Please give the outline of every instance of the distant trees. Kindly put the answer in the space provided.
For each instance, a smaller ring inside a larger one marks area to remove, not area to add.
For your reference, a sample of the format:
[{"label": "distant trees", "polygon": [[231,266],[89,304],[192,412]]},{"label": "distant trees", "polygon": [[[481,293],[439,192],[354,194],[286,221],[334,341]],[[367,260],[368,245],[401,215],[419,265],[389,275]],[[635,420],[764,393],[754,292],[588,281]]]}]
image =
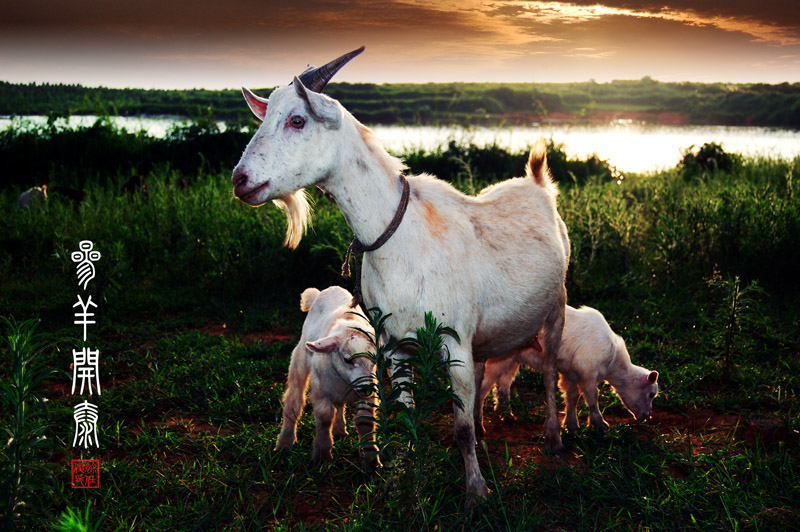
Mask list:
[{"label": "distant trees", "polygon": [[[364,123],[402,123],[525,122],[548,119],[554,112],[584,119],[607,119],[607,113],[645,120],[658,120],[661,113],[670,113],[691,124],[716,124],[800,127],[800,83],[762,84],[684,83],[663,83],[646,76],[638,80],[617,80],[606,83],[591,81],[579,83],[450,83],[406,84],[332,83],[325,91],[340,101]],[[173,115],[194,118],[207,116],[240,124],[249,123],[252,119],[238,91],[113,89],[83,87],[79,85],[19,84],[0,82],[0,115]]]}]

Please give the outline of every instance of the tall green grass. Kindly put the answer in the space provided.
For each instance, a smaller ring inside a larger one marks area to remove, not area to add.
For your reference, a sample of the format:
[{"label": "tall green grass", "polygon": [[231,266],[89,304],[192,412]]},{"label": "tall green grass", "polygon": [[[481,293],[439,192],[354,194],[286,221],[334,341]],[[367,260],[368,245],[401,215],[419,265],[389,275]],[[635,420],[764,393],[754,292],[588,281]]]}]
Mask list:
[{"label": "tall green grass", "polygon": [[54,424],[42,388],[57,372],[49,367],[41,353],[50,346],[48,336],[35,332],[39,324],[38,320],[28,320],[21,322],[3,317],[3,345],[1,349],[0,367],[2,379],[0,383],[0,402],[3,414],[0,418],[0,432],[5,441],[4,450],[0,459],[0,521],[6,531],[31,520],[37,512],[44,513],[52,504],[55,493],[52,470],[42,462],[50,456],[54,442],[47,436]]}]

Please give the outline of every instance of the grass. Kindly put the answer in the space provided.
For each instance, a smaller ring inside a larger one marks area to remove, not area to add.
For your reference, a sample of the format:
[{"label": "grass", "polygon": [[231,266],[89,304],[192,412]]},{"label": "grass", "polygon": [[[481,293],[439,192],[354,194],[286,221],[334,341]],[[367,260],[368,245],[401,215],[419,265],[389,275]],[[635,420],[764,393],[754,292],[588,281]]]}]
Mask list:
[{"label": "grass", "polygon": [[[452,440],[451,404],[425,412],[424,459],[412,464],[417,491],[384,490],[401,462],[386,460],[384,468],[369,476],[358,467],[358,442],[350,437],[335,441],[333,462],[316,469],[310,465],[314,418],[306,413],[298,429],[298,442],[290,454],[274,453],[288,361],[304,316],[296,307],[301,289],[342,283],[338,271],[351,235],[335,205],[317,193],[313,228],[295,252],[280,248],[285,227],[281,212],[271,206],[251,210],[231,198],[228,171],[199,169],[185,191],[174,184],[187,174],[164,165],[147,173],[151,196],[123,196],[115,192],[126,175],[112,174],[87,187],[88,197],[79,207],[53,200],[35,210],[14,213],[15,189],[0,190],[7,215],[0,220],[0,309],[17,320],[42,318],[41,328],[58,341],[37,355],[42,371],[67,371],[70,350],[79,344],[71,310],[78,292],[71,253],[82,239],[91,239],[103,255],[92,288],[100,322],[90,330],[90,340],[101,353],[100,451],[70,448],[72,397],[66,375],[39,385],[36,393],[49,399],[50,423],[36,413],[51,447],[27,461],[54,476],[36,475],[42,508],[29,498],[16,508],[13,525],[21,529],[197,530],[254,529],[430,530],[637,529],[769,530],[796,527],[800,502],[800,463],[796,446],[800,427],[800,305],[796,268],[800,235],[800,202],[794,190],[800,161],[734,158],[731,168],[686,166],[649,176],[627,176],[618,186],[605,167],[564,160],[559,208],[570,232],[572,251],[567,284],[571,304],[597,307],[626,341],[635,362],[659,371],[661,387],[652,422],[637,425],[605,386],[601,391],[601,408],[613,427],[603,434],[587,429],[563,436],[568,452],[560,459],[542,453],[543,393],[540,374],[524,373],[516,380],[513,407],[520,420],[510,425],[487,413],[487,438],[478,447],[480,463],[493,494],[472,513],[464,513],[464,466]],[[437,154],[418,154],[413,164],[454,169],[447,177],[460,186],[482,188],[493,160],[505,156],[510,169],[523,155],[456,147]],[[69,460],[82,457],[101,459],[100,489],[80,490],[69,488]],[[0,367],[9,373],[19,352],[4,346]],[[11,447],[5,445],[2,458],[10,464]]]}]

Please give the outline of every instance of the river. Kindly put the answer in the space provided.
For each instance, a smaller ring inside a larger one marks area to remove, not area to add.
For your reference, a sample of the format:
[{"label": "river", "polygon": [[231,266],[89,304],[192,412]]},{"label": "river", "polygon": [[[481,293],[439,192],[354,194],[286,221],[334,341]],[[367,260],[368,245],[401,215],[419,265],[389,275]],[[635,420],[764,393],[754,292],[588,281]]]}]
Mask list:
[{"label": "river", "polygon": [[[682,150],[708,142],[719,142],[726,151],[751,156],[764,156],[788,158],[800,157],[800,131],[759,127],[650,125],[630,121],[620,121],[602,125],[554,125],[499,127],[390,126],[378,125],[372,128],[386,148],[397,154],[419,149],[431,151],[447,145],[451,139],[462,145],[470,143],[483,146],[495,144],[509,151],[524,151],[540,137],[551,138],[558,143],[563,143],[565,151],[570,157],[582,159],[594,154],[615,166],[619,171],[644,173],[674,167],[682,158]],[[133,132],[141,130],[152,136],[163,137],[174,125],[184,123],[183,119],[171,117],[112,117],[117,125]],[[0,117],[0,131],[13,123],[46,123],[46,117],[28,117],[16,118]],[[85,126],[93,124],[96,116],[70,116],[65,127]],[[226,126],[220,122],[220,129]]]}]

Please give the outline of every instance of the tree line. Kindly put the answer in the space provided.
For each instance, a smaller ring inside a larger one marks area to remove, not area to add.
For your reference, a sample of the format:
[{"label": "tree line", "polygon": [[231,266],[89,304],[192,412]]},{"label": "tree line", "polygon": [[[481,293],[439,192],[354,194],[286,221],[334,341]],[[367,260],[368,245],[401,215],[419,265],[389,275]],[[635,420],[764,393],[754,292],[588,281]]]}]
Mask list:
[{"label": "tree line", "polygon": [[[665,83],[645,77],[638,80],[619,80],[603,83],[592,81],[573,83],[443,83],[407,84],[331,83],[325,92],[337,99],[361,121],[370,124],[431,124],[565,122],[589,121],[602,122],[621,119],[660,123],[776,126],[800,128],[800,83],[762,84],[746,84],[675,82]],[[161,90],[96,88],[62,84],[17,84],[0,81],[0,115],[121,115],[125,116],[164,115],[212,119],[242,124],[250,121],[250,114],[238,90]],[[271,88],[256,90],[267,96]]]}]

